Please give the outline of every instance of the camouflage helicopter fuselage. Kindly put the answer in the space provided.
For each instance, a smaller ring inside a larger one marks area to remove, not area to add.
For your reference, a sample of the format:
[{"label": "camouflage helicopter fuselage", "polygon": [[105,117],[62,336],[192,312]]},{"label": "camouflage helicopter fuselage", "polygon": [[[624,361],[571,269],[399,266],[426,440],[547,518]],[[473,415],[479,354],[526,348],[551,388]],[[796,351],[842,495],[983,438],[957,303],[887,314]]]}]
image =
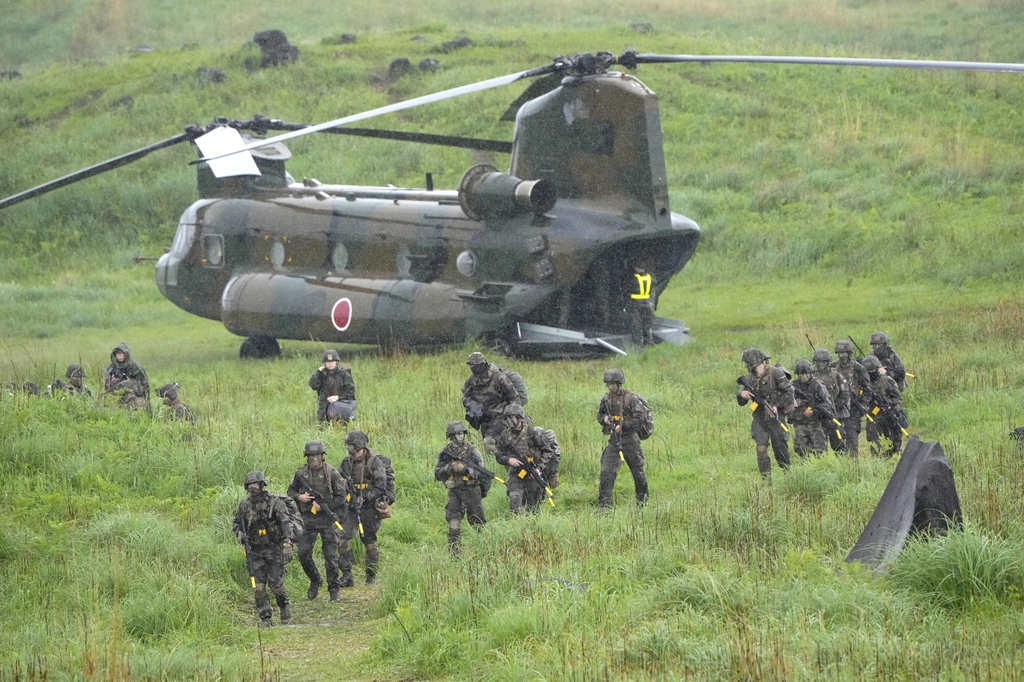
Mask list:
[{"label": "camouflage helicopter fuselage", "polygon": [[162,293],[179,307],[200,316],[220,320],[235,335],[336,342],[425,346],[459,343],[470,337],[507,337],[523,323],[600,335],[623,333],[628,264],[642,261],[655,278],[655,297],[690,258],[699,240],[699,228],[690,219],[670,212],[656,96],[637,79],[620,73],[567,78],[559,88],[526,103],[517,115],[509,175],[478,165],[468,171],[458,192],[296,183],[281,183],[263,182],[259,187],[234,180],[210,191],[183,214],[172,248],[157,263],[157,281]]}]

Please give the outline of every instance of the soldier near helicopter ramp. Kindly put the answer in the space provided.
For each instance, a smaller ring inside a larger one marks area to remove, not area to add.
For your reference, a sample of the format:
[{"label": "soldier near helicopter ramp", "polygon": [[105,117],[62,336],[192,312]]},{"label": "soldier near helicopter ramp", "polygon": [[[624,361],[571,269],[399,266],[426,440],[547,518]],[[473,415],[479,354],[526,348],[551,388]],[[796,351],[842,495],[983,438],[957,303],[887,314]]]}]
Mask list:
[{"label": "soldier near helicopter ramp", "polygon": [[652,274],[648,273],[645,264],[640,262],[634,262],[627,280],[626,293],[626,312],[633,346],[641,347],[654,345],[653,328],[654,314],[656,303],[653,293],[655,284]]},{"label": "soldier near helicopter ramp", "polygon": [[291,618],[290,602],[284,583],[286,567],[291,558],[293,535],[293,528],[290,522],[290,513],[281,498],[264,489],[268,483],[262,472],[255,471],[245,475],[244,484],[248,494],[238,505],[233,525],[234,534],[245,548],[251,583],[255,592],[255,605],[260,617],[260,627],[271,626],[272,612],[267,587],[273,593],[280,612],[281,624],[287,624]]},{"label": "soldier near helicopter ramp", "polygon": [[484,450],[490,454],[494,454],[496,441],[504,429],[503,412],[507,405],[519,403],[518,392],[509,378],[496,367],[488,362],[481,352],[470,353],[467,361],[472,373],[464,383],[462,394],[467,421],[471,427],[478,429],[483,437]]},{"label": "soldier near helicopter ramp", "polygon": [[781,421],[795,408],[794,391],[787,373],[780,365],[768,365],[769,356],[756,347],[743,351],[742,359],[748,371],[747,375],[739,378],[736,382],[742,384],[737,396],[737,403],[742,406],[750,402],[753,409],[751,431],[751,436],[756,445],[758,468],[764,478],[771,478],[771,460],[768,455],[768,446],[771,445],[777,464],[785,470],[790,466],[790,454],[788,444],[788,429]]},{"label": "soldier near helicopter ramp", "polygon": [[120,343],[112,350],[110,358],[111,362],[104,370],[104,390],[109,392],[115,390],[118,384],[130,379],[135,385],[135,395],[145,401],[147,407],[149,402],[150,387],[148,377],[143,367],[132,358],[131,351],[126,343]]},{"label": "soldier near helicopter ramp", "polygon": [[325,350],[322,356],[323,365],[311,375],[308,386],[318,394],[317,418],[321,423],[338,422],[345,425],[354,419],[357,405],[354,381],[349,371],[339,366],[340,357],[336,350]]},{"label": "soldier near helicopter ramp", "polygon": [[599,508],[610,508],[613,503],[613,491],[618,472],[623,461],[628,466],[633,478],[637,504],[645,505],[649,495],[648,482],[645,470],[645,461],[641,444],[641,432],[644,427],[645,413],[648,409],[641,397],[624,388],[624,373],[618,369],[608,369],[603,377],[607,392],[600,403],[596,419],[601,426],[603,433],[610,437],[601,457],[601,469],[599,489]]},{"label": "soldier near helicopter ramp", "polygon": [[467,438],[468,434],[466,426],[460,420],[447,424],[446,433],[449,442],[438,455],[434,470],[435,479],[444,483],[448,491],[448,497],[445,509],[445,517],[448,524],[448,545],[451,552],[457,555],[460,545],[462,519],[464,515],[474,528],[480,529],[486,522],[482,499],[490,489],[494,474],[485,468],[479,451]]},{"label": "soldier near helicopter ramp", "polygon": [[314,547],[319,536],[326,569],[330,602],[341,602],[340,591],[342,583],[339,573],[339,534],[331,515],[344,516],[345,500],[348,488],[337,470],[325,461],[326,450],[322,440],[311,440],[304,445],[304,453],[308,462],[295,472],[288,489],[288,496],[296,501],[303,520],[303,534],[297,540],[299,561],[310,582],[306,595],[309,600],[315,600],[324,581],[313,558]]}]

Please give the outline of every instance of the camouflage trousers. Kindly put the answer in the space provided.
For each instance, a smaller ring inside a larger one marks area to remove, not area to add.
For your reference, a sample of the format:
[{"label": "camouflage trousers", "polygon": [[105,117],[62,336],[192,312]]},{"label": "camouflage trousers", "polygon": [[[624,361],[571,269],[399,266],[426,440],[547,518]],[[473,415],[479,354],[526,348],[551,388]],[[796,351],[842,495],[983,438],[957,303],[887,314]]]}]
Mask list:
[{"label": "camouflage trousers", "polygon": [[755,413],[752,420],[751,435],[756,445],[758,469],[764,477],[770,476],[771,470],[771,460],[768,455],[768,447],[770,443],[778,466],[784,469],[788,468],[791,462],[788,444],[788,435],[778,420],[770,420]]},{"label": "camouflage trousers", "polygon": [[535,513],[539,511],[540,504],[546,496],[544,488],[528,474],[524,477],[520,477],[520,473],[526,473],[525,469],[519,469],[509,466],[506,482],[506,488],[511,511],[516,514]]},{"label": "camouflage trousers", "polygon": [[851,416],[843,420],[843,451],[853,457],[858,457],[860,435],[862,428],[862,417],[858,416]]},{"label": "camouflage trousers", "polygon": [[[888,458],[902,451],[902,433],[898,424],[886,417],[883,412],[873,417],[873,422],[869,421],[866,426],[866,437],[870,447],[872,455]],[[882,441],[882,437],[889,441],[888,448]]]},{"label": "camouflage trousers", "polygon": [[652,331],[654,316],[653,305],[647,300],[641,301],[630,301],[627,305],[626,310],[633,346],[650,346],[654,344],[654,340]]},{"label": "camouflage trousers", "polygon": [[464,514],[472,527],[479,528],[486,523],[480,485],[475,484],[459,486],[448,490],[448,500],[445,510],[445,517],[448,524],[448,543],[450,547],[455,548],[459,545],[461,534],[461,524]]},{"label": "camouflage trousers", "polygon": [[313,557],[313,553],[316,541],[319,536],[322,540],[321,547],[325,562],[328,588],[333,591],[339,589],[340,585],[339,570],[339,543],[338,534],[334,525],[323,528],[306,526],[298,542],[297,549],[297,555],[300,563],[311,584],[323,585],[323,580]]},{"label": "camouflage trousers", "polygon": [[250,555],[250,562],[256,584],[255,593],[255,606],[262,621],[268,621],[273,616],[267,587],[274,594],[277,606],[284,612],[289,607],[290,601],[284,585],[286,566],[283,555],[283,548],[253,549]]},{"label": "camouflage trousers", "polygon": [[795,433],[794,440],[794,450],[797,455],[803,457],[810,455],[820,456],[825,453],[827,446],[827,441],[823,427],[818,419],[812,420],[801,420],[793,424]]},{"label": "camouflage trousers", "polygon": [[611,507],[613,503],[613,491],[618,472],[624,459],[633,477],[636,499],[639,504],[645,504],[649,495],[648,482],[644,467],[645,460],[639,439],[634,435],[626,435],[621,438],[621,458],[618,439],[612,437],[602,453],[598,503],[600,507]]},{"label": "camouflage trousers", "polygon": [[496,451],[496,444],[504,429],[504,424],[502,418],[495,418],[487,422],[481,424],[480,431],[482,437],[484,449],[487,454],[494,456]]},{"label": "camouflage trousers", "polygon": [[344,530],[341,534],[340,555],[340,562],[344,583],[349,583],[351,579],[351,572],[354,560],[354,554],[351,548],[351,541],[358,534],[366,550],[365,565],[367,580],[372,581],[376,575],[379,563],[379,549],[377,543],[377,534],[380,529],[382,521],[373,505],[364,505],[359,508],[358,518],[353,503],[346,514],[343,524]]}]

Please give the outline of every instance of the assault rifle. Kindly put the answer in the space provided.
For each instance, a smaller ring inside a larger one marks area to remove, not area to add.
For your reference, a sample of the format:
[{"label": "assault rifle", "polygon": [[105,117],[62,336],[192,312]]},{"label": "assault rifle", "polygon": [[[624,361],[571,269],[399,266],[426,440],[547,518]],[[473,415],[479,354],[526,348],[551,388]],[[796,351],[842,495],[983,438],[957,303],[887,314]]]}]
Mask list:
[{"label": "assault rifle", "polygon": [[466,410],[465,414],[466,420],[470,427],[479,430],[484,420],[484,407],[479,401],[471,400],[466,403]]},{"label": "assault rifle", "polygon": [[250,576],[251,585],[254,590],[256,589],[256,581],[251,560],[251,547],[248,532],[248,528],[245,515],[241,513],[240,524],[242,534],[243,554],[246,560],[247,570]]},{"label": "assault rifle", "polygon": [[880,412],[884,414],[890,422],[897,425],[900,429],[904,436],[910,436],[905,427],[910,424],[904,412],[902,415],[886,400],[877,394],[870,385],[864,385],[861,390],[866,392],[871,402],[875,405],[874,409],[867,411],[870,420],[870,415],[876,415]]},{"label": "assault rifle", "polygon": [[521,470],[526,472],[537,483],[542,487],[548,496],[548,500],[552,507],[556,507],[553,497],[553,493],[534,462],[521,455],[517,447],[513,444],[509,443],[509,445],[513,451],[515,458],[522,463]]},{"label": "assault rifle", "polygon": [[[337,528],[339,532],[343,532],[343,527],[339,518],[331,509],[325,497],[319,492],[313,488],[310,484],[302,475],[296,474],[295,480],[308,494],[312,496],[317,504]],[[315,505],[310,509],[314,515],[318,513]]]},{"label": "assault rifle", "polygon": [[842,424],[839,420],[835,418],[835,414],[828,404],[801,388],[800,383],[796,381],[792,383],[796,395],[800,398],[808,403],[812,409],[823,423],[830,422],[841,428],[834,429],[839,440],[843,439],[841,431]]},{"label": "assault rifle", "polygon": [[446,458],[451,461],[460,463],[484,477],[496,480],[504,485],[505,481],[494,473],[482,466],[480,466],[468,459],[464,459],[454,455],[446,451],[443,451]]},{"label": "assault rifle", "polygon": [[[348,496],[348,500],[350,503],[349,508],[353,510],[356,518],[360,537],[362,539],[364,536],[364,530],[361,518],[361,509],[363,501],[362,493],[360,492],[356,499],[352,500],[350,492]],[[357,489],[353,479],[350,475],[347,480],[350,490],[356,491]]]},{"label": "assault rifle", "polygon": [[[738,377],[735,382],[753,395],[753,400],[750,404],[751,411],[756,411],[760,405],[765,405],[765,414],[770,414],[767,409],[769,404],[763,394],[754,388],[747,379],[746,375]],[[784,431],[788,434],[789,430],[779,417],[776,408],[776,413],[773,418],[775,422],[779,424]]]}]

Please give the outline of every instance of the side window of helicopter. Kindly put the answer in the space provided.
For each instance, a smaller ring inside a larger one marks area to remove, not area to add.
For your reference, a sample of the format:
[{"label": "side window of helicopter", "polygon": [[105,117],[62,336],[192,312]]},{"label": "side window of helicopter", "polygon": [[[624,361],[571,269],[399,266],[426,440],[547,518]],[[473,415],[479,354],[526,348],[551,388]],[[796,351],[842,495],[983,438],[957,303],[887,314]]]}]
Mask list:
[{"label": "side window of helicopter", "polygon": [[224,259],[224,243],[222,235],[204,235],[203,240],[203,254],[204,252],[203,264],[210,267],[219,267],[223,265]]},{"label": "side window of helicopter", "polygon": [[576,151],[594,155],[612,155],[614,150],[614,125],[608,122],[592,121],[574,121],[569,130],[570,134],[572,151]]},{"label": "side window of helicopter", "polygon": [[339,240],[336,244],[333,250],[331,260],[332,267],[334,271],[342,271],[346,270],[348,266],[349,256],[348,251],[343,242]]},{"label": "side window of helicopter", "polygon": [[273,266],[277,267],[281,267],[285,260],[285,248],[283,243],[279,241],[275,241],[272,245],[270,250],[269,259]]}]

